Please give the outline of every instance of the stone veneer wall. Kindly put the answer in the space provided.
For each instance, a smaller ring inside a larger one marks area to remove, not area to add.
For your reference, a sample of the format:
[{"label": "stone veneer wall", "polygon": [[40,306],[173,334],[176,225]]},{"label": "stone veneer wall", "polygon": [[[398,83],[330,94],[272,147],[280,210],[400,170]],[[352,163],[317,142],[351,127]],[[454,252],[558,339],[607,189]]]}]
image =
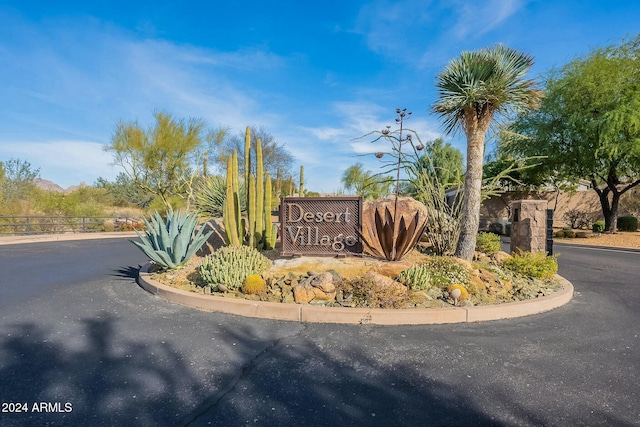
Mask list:
[{"label": "stone veneer wall", "polygon": [[518,250],[530,252],[546,252],[546,211],[548,202],[545,200],[520,200],[511,203],[511,253]]}]

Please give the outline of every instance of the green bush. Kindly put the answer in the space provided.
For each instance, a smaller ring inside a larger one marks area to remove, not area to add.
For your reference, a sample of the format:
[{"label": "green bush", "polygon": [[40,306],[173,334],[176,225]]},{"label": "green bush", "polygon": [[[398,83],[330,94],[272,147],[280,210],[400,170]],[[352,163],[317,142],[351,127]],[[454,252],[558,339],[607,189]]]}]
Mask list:
[{"label": "green bush", "polygon": [[575,238],[576,236],[576,232],[570,229],[563,229],[564,237],[571,238]]},{"label": "green bush", "polygon": [[620,231],[637,231],[638,227],[638,221],[636,217],[632,216],[622,216],[617,219],[617,229]]},{"label": "green bush", "polygon": [[601,233],[604,232],[605,228],[605,221],[597,221],[593,223],[592,227],[592,231],[597,233]]},{"label": "green bush", "polygon": [[559,238],[563,238],[565,237],[565,233],[564,230],[559,230],[554,233],[554,237]]},{"label": "green bush", "polygon": [[454,258],[441,256],[437,256],[424,263],[414,265],[401,272],[397,280],[413,290],[423,290],[432,287],[444,288],[452,284],[458,284],[465,285],[470,282],[469,273],[469,269],[463,265]]},{"label": "green bush", "polygon": [[544,279],[552,278],[558,271],[557,256],[549,256],[544,252],[519,252],[503,262],[503,267],[515,273],[528,277],[532,277]]},{"label": "green bush", "polygon": [[492,233],[480,232],[477,237],[476,244],[476,251],[484,253],[490,255],[501,250],[502,244],[501,240],[499,235]]},{"label": "green bush", "polygon": [[237,290],[241,288],[245,279],[251,275],[263,273],[269,267],[270,261],[256,249],[251,246],[242,246],[231,246],[223,247],[218,250],[204,259],[199,269],[200,275],[204,283],[209,286],[213,285],[222,284],[226,286],[228,290]]}]

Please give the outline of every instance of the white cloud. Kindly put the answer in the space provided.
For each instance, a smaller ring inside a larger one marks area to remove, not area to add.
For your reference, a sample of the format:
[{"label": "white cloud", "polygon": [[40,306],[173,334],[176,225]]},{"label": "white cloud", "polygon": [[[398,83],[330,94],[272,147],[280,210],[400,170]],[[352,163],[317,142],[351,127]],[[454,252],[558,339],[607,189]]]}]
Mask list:
[{"label": "white cloud", "polygon": [[458,39],[463,39],[472,34],[476,37],[487,33],[493,30],[525,5],[522,0],[490,0],[483,2],[474,2],[460,1],[452,2],[452,7],[460,12],[458,18],[451,32]]},{"label": "white cloud", "polygon": [[111,166],[112,158],[110,154],[103,151],[103,145],[95,142],[81,141],[62,141],[7,143],[3,141],[0,145],[0,159],[15,158],[28,161],[34,169],[40,169],[40,176],[44,179],[48,179],[65,188],[83,182],[93,184],[98,177],[113,180],[120,170]]}]

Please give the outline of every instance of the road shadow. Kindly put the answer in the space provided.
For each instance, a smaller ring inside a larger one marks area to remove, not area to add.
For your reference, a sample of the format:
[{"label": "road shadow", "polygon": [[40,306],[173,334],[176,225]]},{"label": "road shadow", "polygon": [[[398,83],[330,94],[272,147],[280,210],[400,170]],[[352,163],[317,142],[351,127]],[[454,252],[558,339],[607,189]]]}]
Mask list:
[{"label": "road shadow", "polygon": [[[198,345],[209,361],[203,364],[194,363],[190,350],[159,339],[142,343],[132,339],[116,338],[117,319],[112,315],[103,313],[95,318],[78,319],[81,333],[64,341],[55,339],[55,330],[29,322],[16,324],[0,331],[0,395],[2,402],[27,402],[30,408],[40,402],[51,403],[55,412],[0,413],[0,426],[232,426],[248,424],[262,426],[466,426],[549,425],[549,415],[544,410],[532,411],[527,402],[517,402],[507,391],[501,395],[488,383],[473,387],[459,380],[462,376],[443,377],[441,362],[409,357],[405,351],[395,360],[393,348],[385,349],[391,357],[382,357],[364,334],[356,341],[337,346],[314,342],[304,335],[305,326],[287,328],[289,336],[224,315],[208,325],[220,345]],[[499,397],[501,406],[507,409],[508,418],[493,416],[481,403],[485,384],[488,392]],[[623,419],[615,419],[611,414],[597,413],[597,420],[605,425],[625,425]],[[580,424],[584,419],[567,414],[567,424]],[[272,327],[279,329],[284,323],[273,322]]]},{"label": "road shadow", "polygon": [[[108,314],[96,319],[84,319],[82,339],[72,348],[52,340],[50,334],[42,328],[32,323],[15,324],[4,334],[1,343],[0,394],[3,402],[23,402],[28,404],[28,413],[0,414],[0,426],[64,425],[69,426],[133,426],[173,424],[184,409],[203,396],[198,396],[198,379],[194,377],[177,351],[168,343],[156,343],[150,346],[132,342],[115,342],[113,336],[114,318]],[[47,413],[34,411],[33,404],[48,403]]]},{"label": "road shadow", "polygon": [[137,279],[139,274],[140,266],[132,267],[134,266],[125,266],[127,267],[122,267],[116,270],[113,270],[113,272],[112,276],[131,279]]}]

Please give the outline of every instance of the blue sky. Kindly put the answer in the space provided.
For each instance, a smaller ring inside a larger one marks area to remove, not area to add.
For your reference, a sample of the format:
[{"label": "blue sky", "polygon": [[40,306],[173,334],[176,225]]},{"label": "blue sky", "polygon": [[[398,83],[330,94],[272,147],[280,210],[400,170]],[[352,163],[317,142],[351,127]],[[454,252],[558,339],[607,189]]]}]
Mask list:
[{"label": "blue sky", "polygon": [[[306,189],[331,193],[341,188],[340,177],[348,166],[362,160],[368,169],[379,172],[375,158],[358,156],[380,150],[365,139],[353,139],[394,123],[396,108],[406,108],[414,114],[407,126],[417,131],[424,141],[443,136],[441,124],[429,111],[437,95],[434,84],[437,73],[464,50],[473,50],[501,43],[532,55],[536,62],[530,77],[536,77],[596,48],[618,43],[626,36],[635,37],[640,31],[640,1],[560,1],[488,0],[483,2],[458,0],[342,1],[129,1],[0,1],[0,161],[18,157],[41,169],[41,177],[67,187],[83,181],[92,185],[99,176],[112,180],[121,170],[110,165],[112,156],[102,151],[119,120],[138,120],[144,127],[152,123],[153,110],[167,111],[178,117],[204,118],[210,127],[227,126],[240,133],[248,125],[266,128],[305,167]],[[445,140],[464,151],[464,139],[445,136]]]}]

